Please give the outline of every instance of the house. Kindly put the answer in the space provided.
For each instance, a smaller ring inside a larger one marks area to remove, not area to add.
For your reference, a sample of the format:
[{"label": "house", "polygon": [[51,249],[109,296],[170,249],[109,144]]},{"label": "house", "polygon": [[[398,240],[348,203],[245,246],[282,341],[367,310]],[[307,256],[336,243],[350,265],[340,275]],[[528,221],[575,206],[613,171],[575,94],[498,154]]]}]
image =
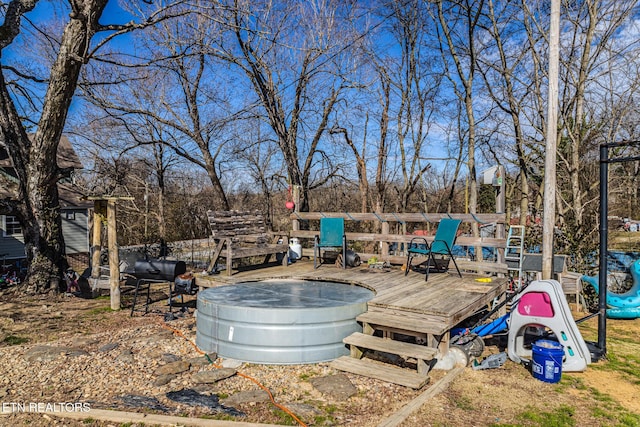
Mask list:
[{"label": "house", "polygon": [[[62,230],[66,246],[66,254],[73,266],[75,260],[86,265],[89,251],[89,210],[94,205],[82,199],[80,189],[73,183],[73,173],[71,178],[58,183],[59,198],[62,221]],[[24,239],[20,225],[14,216],[8,215],[0,210],[0,260],[5,264],[14,264],[18,261],[25,259]],[[58,147],[57,158],[58,165],[63,168],[71,167],[75,169],[81,169],[82,165],[68,138],[63,136]],[[17,182],[12,162],[2,141],[0,139],[0,177],[4,183]],[[5,199],[15,197],[15,194],[10,185],[0,185],[0,198]]]}]

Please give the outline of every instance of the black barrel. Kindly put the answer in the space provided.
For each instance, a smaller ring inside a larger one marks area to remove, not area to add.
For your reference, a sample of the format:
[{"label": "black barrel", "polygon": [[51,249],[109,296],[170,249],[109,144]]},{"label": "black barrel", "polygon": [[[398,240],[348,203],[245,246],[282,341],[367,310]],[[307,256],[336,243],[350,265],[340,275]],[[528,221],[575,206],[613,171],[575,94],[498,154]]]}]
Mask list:
[{"label": "black barrel", "polygon": [[158,259],[137,259],[134,265],[134,274],[137,279],[147,279],[173,281],[179,275],[186,273],[186,266],[185,262],[181,261]]}]

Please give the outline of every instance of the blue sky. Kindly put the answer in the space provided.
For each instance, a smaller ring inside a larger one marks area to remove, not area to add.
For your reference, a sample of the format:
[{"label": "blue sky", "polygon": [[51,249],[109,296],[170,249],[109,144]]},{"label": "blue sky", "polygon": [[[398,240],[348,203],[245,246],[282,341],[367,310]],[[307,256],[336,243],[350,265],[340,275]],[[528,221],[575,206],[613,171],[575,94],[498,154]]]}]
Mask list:
[{"label": "blue sky", "polygon": [[[62,2],[54,0],[40,0],[33,11],[28,14],[29,18],[38,21],[49,19],[57,12],[59,13],[63,10],[68,10],[69,8],[67,2]],[[131,20],[131,16],[122,9],[117,0],[109,0],[100,22],[103,23],[124,23]]]},{"label": "blue sky", "polygon": [[[69,6],[67,0],[40,0],[34,10],[27,15],[30,20],[37,24],[53,20],[59,20],[65,24],[68,20]],[[106,8],[100,20],[101,24],[122,24],[131,21],[134,17],[130,14],[124,11],[120,6],[121,3],[126,7],[130,4],[139,4],[137,3],[129,3],[129,1],[139,2],[142,0],[109,0]],[[431,157],[446,157],[446,152],[439,147],[446,145],[439,140],[446,138],[446,135],[438,135],[437,129],[431,129]],[[111,41],[108,45],[115,50],[120,51],[126,51],[132,47],[132,40],[130,35],[123,35]],[[435,169],[445,168],[449,168],[449,162],[442,160],[428,159]],[[72,105],[69,119],[73,120],[79,104],[77,98]],[[18,51],[17,45],[14,55],[22,55],[23,51]],[[105,35],[107,33],[102,33],[102,35],[97,35],[94,42]],[[479,165],[480,169],[484,169],[484,165]],[[29,32],[25,32],[26,38]],[[8,55],[12,54],[9,50]]]},{"label": "blue sky", "polygon": [[[67,23],[70,9],[67,1],[53,0],[40,0],[34,9],[25,15],[27,20],[32,22],[36,25],[43,23],[56,21]],[[120,0],[109,0],[100,21],[101,24],[123,24],[131,21],[134,17],[120,7]],[[17,40],[23,37],[30,37],[33,30],[25,19],[22,23],[22,30]],[[2,52],[9,58],[14,54],[18,56],[22,54],[22,47],[16,47],[13,50],[11,46]],[[129,43],[126,41],[127,35],[114,40],[110,43],[120,46],[125,46]],[[14,46],[19,46],[21,43],[15,43]]]},{"label": "blue sky", "polygon": [[[67,1],[53,0],[40,0],[32,11],[27,13],[21,24],[22,28],[20,33],[14,42],[2,51],[2,63],[13,65],[25,72],[34,74],[41,78],[47,78],[47,63],[52,59],[47,55],[43,55],[39,49],[35,48],[31,40],[35,35],[34,25],[41,31],[59,38],[63,27],[69,20],[70,7]],[[134,17],[122,9],[119,0],[109,0],[100,21],[101,24],[123,24],[131,21]],[[130,34],[125,34],[110,41],[108,45],[112,48],[121,51],[130,48],[131,44]],[[46,85],[40,83],[26,84],[36,99],[43,99]],[[30,110],[34,115],[33,120],[38,121],[38,101],[34,107],[35,112],[24,99],[18,99],[18,103],[24,105],[26,115]],[[71,106],[70,115],[71,119],[78,104],[76,97]],[[95,36],[93,44],[102,37],[109,34],[105,32]]]}]

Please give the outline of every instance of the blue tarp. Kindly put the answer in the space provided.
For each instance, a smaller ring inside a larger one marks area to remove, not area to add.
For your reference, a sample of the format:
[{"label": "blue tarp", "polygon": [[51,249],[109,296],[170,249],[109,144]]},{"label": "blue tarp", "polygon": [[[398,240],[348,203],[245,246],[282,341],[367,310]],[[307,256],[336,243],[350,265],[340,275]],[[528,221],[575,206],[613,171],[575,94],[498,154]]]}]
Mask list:
[{"label": "blue tarp", "polygon": [[627,252],[615,251],[607,251],[607,271],[629,271],[630,265],[640,258],[640,252],[626,251]]}]

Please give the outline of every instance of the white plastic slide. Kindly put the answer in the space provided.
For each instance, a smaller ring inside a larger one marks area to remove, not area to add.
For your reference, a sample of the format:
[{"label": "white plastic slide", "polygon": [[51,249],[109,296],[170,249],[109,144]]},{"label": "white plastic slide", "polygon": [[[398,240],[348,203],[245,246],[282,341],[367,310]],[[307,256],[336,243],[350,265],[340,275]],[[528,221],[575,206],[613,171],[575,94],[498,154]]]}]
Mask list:
[{"label": "white plastic slide", "polygon": [[528,327],[538,327],[547,328],[553,332],[558,342],[564,346],[564,358],[562,368],[564,372],[580,372],[586,370],[587,365],[591,363],[591,356],[587,346],[575,323],[560,283],[554,280],[539,280],[531,283],[516,297],[509,321],[508,346],[508,354],[510,359],[516,362],[521,362],[522,358],[532,359],[532,350],[524,348],[524,336]]}]

